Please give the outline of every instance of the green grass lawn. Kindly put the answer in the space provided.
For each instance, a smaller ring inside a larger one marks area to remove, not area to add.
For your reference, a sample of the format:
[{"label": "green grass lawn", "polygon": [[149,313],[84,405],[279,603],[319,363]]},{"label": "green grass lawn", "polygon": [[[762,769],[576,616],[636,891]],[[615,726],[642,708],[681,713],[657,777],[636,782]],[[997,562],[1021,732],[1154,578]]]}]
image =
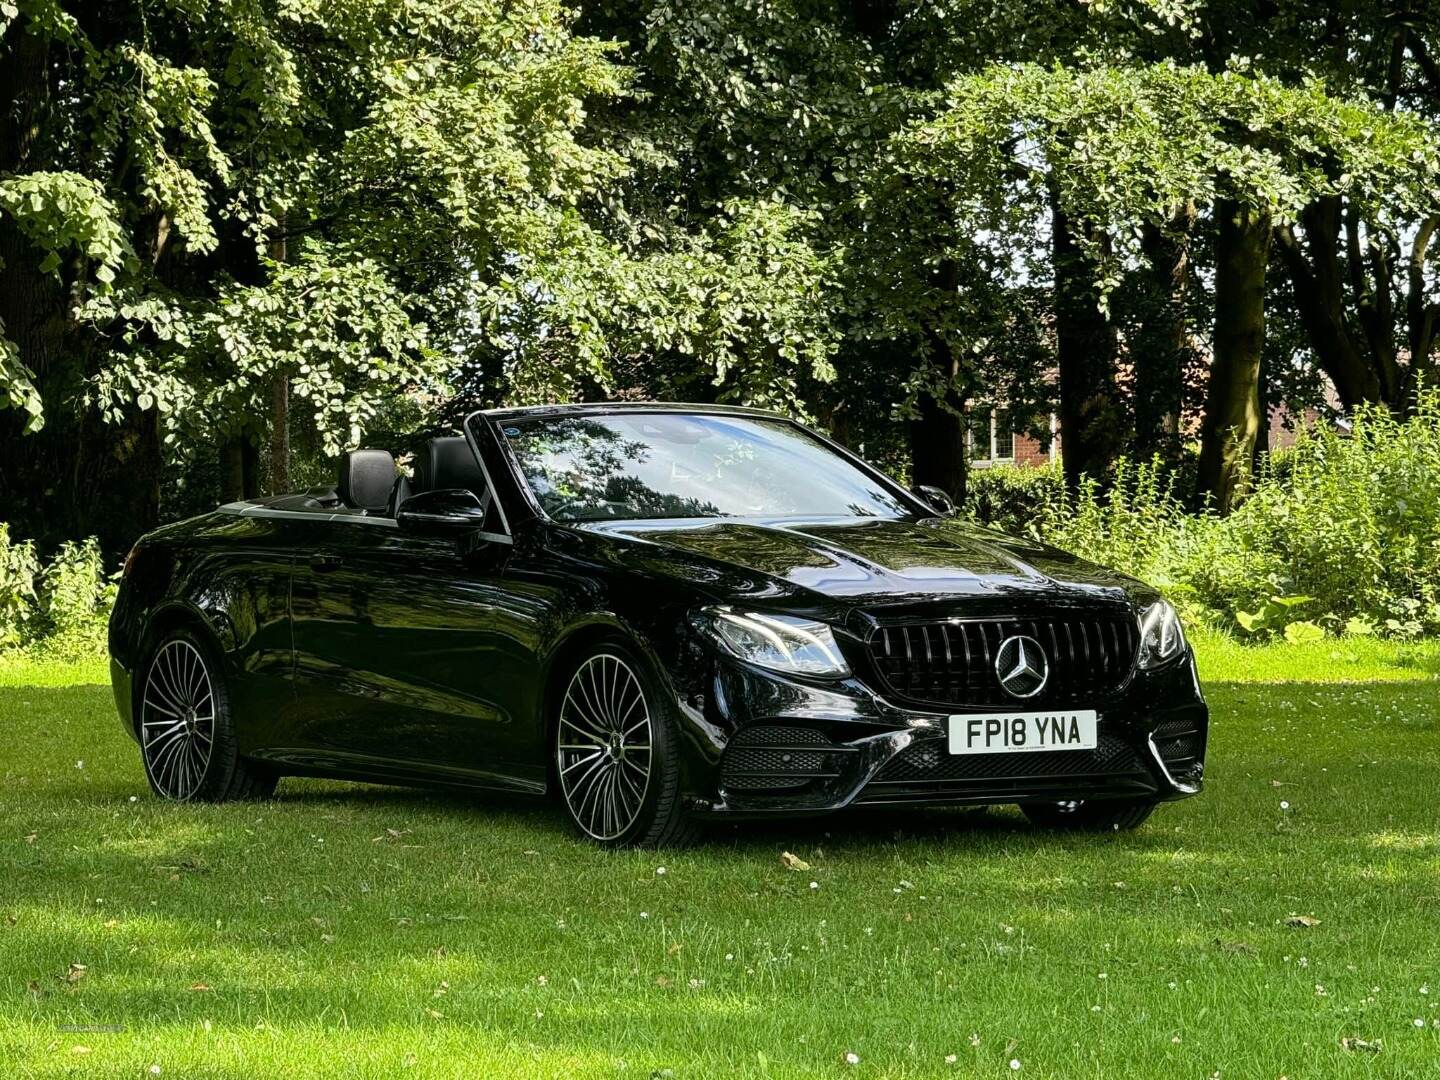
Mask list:
[{"label": "green grass lawn", "polygon": [[[1214,720],[1206,794],[1162,811],[1135,835],[1072,838],[1035,832],[1013,811],[901,812],[729,831],[688,852],[606,854],[573,839],[555,810],[380,788],[287,779],[271,803],[172,807],[148,796],[134,745],[120,732],[101,667],[0,663],[0,1061],[7,1076],[518,1076],[1007,1076],[1067,1078],[1440,1076],[1440,649],[1361,641],[1258,650],[1204,637],[1199,643]],[[801,873],[781,865],[786,850],[812,864]],[[1297,914],[1319,919],[1311,928],[1286,925]],[[1345,1038],[1380,1047],[1344,1049]]]}]

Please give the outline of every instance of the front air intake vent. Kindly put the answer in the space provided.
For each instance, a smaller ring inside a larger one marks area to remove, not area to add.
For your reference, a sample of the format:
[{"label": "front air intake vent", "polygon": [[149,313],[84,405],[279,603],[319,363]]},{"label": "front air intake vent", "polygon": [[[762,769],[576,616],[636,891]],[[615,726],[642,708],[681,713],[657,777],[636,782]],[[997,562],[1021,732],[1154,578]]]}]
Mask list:
[{"label": "front air intake vent", "polygon": [[721,783],[725,789],[733,792],[762,793],[795,792],[817,782],[839,776],[839,757],[852,751],[847,747],[837,747],[823,732],[805,727],[759,724],[744,728],[731,739],[722,758]]}]

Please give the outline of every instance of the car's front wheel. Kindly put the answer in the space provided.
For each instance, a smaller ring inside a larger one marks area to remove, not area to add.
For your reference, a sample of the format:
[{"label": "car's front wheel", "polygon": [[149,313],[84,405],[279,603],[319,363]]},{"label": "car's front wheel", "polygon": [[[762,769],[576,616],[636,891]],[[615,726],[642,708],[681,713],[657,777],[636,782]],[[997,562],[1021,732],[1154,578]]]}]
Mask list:
[{"label": "car's front wheel", "polygon": [[213,650],[199,636],[182,628],[163,638],[154,649],[145,671],[139,698],[139,734],[143,763],[152,792],[174,801],[212,801],[268,797],[275,789],[277,777],[239,756],[221,665]]},{"label": "car's front wheel", "polygon": [[683,806],[679,789],[679,756],[674,720],[663,702],[667,701],[643,660],[623,645],[607,643],[585,656],[569,673],[554,721],[554,761],[561,798],[573,823],[587,837],[606,846],[654,847],[682,845],[694,838],[694,828]]},{"label": "car's front wheel", "polygon": [[1101,800],[1022,804],[1021,808],[1031,822],[1041,827],[1091,832],[1129,831],[1137,828],[1151,816],[1157,805],[1153,800]]}]

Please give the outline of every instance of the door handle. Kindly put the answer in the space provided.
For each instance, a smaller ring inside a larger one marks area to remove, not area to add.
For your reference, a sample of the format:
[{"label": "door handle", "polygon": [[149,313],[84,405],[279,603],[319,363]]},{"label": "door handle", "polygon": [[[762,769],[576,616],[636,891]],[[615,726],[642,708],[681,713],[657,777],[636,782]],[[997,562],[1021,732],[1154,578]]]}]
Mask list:
[{"label": "door handle", "polygon": [[309,564],[314,571],[321,573],[331,572],[340,569],[342,565],[342,559],[339,555],[327,554],[315,554],[310,557]]}]

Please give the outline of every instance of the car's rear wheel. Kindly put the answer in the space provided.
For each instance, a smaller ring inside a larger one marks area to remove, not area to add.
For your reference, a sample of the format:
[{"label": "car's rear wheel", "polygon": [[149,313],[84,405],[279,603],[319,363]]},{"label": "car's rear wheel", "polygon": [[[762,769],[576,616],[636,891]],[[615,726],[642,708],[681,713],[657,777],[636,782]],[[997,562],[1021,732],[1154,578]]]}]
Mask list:
[{"label": "car's rear wheel", "polygon": [[1137,828],[1147,820],[1155,810],[1157,803],[1147,800],[1101,800],[1022,804],[1021,808],[1031,822],[1041,827],[1090,832],[1130,831]]},{"label": "car's rear wheel", "polygon": [[694,838],[694,827],[682,804],[679,788],[679,763],[674,721],[648,666],[627,647],[608,643],[587,654],[570,673],[559,701],[554,727],[554,761],[560,795],[573,823],[589,839],[607,846],[653,847],[682,845]]},{"label": "car's rear wheel", "polygon": [[268,797],[275,789],[276,777],[238,755],[227,691],[218,659],[209,645],[189,630],[180,629],[163,638],[155,648],[147,665],[139,697],[139,736],[146,775],[153,793],[173,801],[214,801]]}]

